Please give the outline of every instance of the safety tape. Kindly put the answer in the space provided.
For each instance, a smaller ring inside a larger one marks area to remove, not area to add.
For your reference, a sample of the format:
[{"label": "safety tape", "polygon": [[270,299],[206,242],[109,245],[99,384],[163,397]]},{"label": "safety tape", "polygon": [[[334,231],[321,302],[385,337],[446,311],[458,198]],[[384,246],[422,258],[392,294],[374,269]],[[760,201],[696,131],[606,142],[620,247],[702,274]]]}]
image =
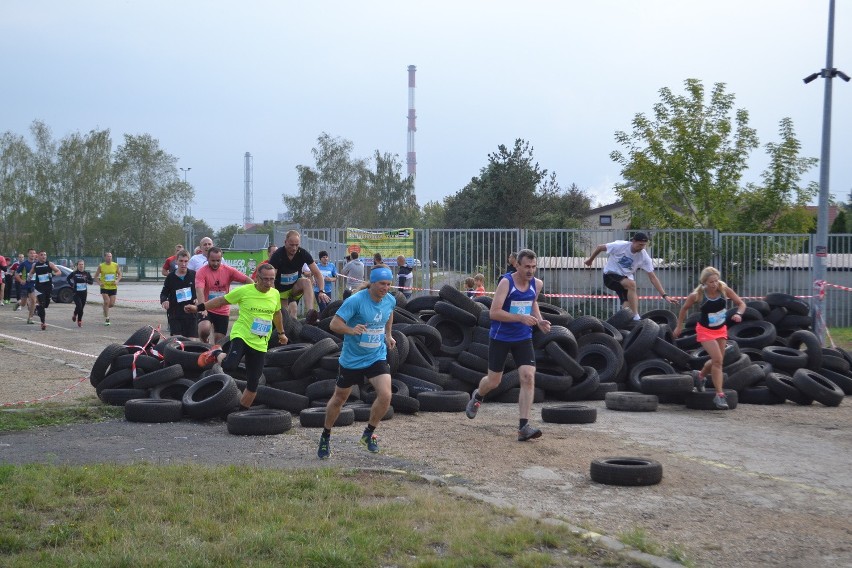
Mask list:
[{"label": "safety tape", "polygon": [[94,358],[98,356],[85,353],[62,348],[17,337],[4,334],[0,334],[0,338],[4,338],[45,348],[48,348],[64,352]]},{"label": "safety tape", "polygon": [[63,390],[47,396],[41,397],[35,399],[4,403],[0,403],[0,407],[4,407],[21,405],[42,402],[62,395],[67,393],[87,380],[87,377],[82,377],[67,388]]}]

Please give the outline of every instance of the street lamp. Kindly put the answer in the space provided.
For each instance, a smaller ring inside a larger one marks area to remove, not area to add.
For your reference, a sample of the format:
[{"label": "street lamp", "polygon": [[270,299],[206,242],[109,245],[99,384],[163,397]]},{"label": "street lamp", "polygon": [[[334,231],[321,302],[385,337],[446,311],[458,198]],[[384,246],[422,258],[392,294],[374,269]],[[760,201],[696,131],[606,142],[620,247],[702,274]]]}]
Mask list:
[{"label": "street lamp", "polygon": [[849,76],[833,67],[835,0],[830,0],[826,64],[820,73],[813,73],[803,79],[806,85],[819,77],[826,79],[825,83],[823,117],[821,149],[817,231],[814,252],[814,287],[816,291],[816,300],[813,315],[813,329],[821,344],[825,344],[826,319],[825,314],[825,292],[826,260],[828,252],[828,213],[830,150],[832,98],[832,78],[839,77],[848,83]]},{"label": "street lamp", "polygon": [[[192,242],[191,229],[192,227],[189,219],[188,208],[188,202],[189,201],[185,200],[184,223],[184,228],[186,235],[186,242],[185,244],[186,250],[191,251],[192,249]],[[183,172],[184,176],[184,180],[185,190],[187,186],[187,173],[193,168],[189,167],[185,168],[181,167],[179,169]]]}]

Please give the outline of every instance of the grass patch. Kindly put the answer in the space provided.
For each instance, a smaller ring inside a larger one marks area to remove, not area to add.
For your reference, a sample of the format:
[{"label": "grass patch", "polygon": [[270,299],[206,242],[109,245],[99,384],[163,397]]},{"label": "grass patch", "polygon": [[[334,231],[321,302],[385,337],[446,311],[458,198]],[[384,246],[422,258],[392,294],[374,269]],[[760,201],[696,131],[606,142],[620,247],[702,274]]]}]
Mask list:
[{"label": "grass patch", "polygon": [[681,564],[688,567],[694,566],[694,563],[688,558],[684,549],[678,545],[672,545],[664,547],[650,538],[645,530],[639,527],[620,533],[618,537],[621,542],[638,550],[645,553],[668,558]]},{"label": "grass patch", "polygon": [[405,478],[372,472],[265,470],[240,466],[210,468],[197,465],[103,465],[77,467],[40,465],[0,466],[0,556],[6,566],[117,566],[121,565],[370,567],[375,566],[506,566],[539,567],[573,565],[594,566],[640,566],[580,538],[567,528],[544,523],[454,495],[444,489]]},{"label": "grass patch", "polygon": [[831,328],[828,330],[836,345],[847,350],[852,350],[852,327],[847,327],[845,328]]},{"label": "grass patch", "polygon": [[76,403],[53,403],[49,402],[30,405],[13,406],[0,409],[0,432],[20,431],[44,426],[63,425],[78,423],[89,423],[124,417],[123,407],[105,405],[94,397],[81,398]]}]

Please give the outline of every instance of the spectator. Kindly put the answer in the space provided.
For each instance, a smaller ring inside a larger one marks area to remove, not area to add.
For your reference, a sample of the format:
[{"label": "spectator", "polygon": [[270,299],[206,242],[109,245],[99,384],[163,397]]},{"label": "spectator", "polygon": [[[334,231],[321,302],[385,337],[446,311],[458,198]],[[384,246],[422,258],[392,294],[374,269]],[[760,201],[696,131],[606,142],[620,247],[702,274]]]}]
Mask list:
[{"label": "spectator", "polygon": [[475,279],[472,277],[466,277],[465,281],[466,293],[469,298],[473,298],[475,293]]},{"label": "spectator", "polygon": [[337,272],[334,263],[329,263],[329,255],[327,251],[323,250],[319,253],[319,262],[317,266],[322,274],[324,282],[324,289],[326,301],[321,300],[319,296],[320,292],[320,288],[314,284],[314,291],[319,311],[322,312],[329,303],[333,293],[333,286],[337,279]]},{"label": "spectator", "polygon": [[404,295],[407,300],[412,296],[413,273],[413,267],[407,265],[406,258],[402,255],[397,256],[398,274],[397,272],[398,280],[398,289]]},{"label": "spectator", "polygon": [[358,251],[354,251],[350,253],[351,260],[344,265],[339,274],[344,278],[344,288],[349,292],[361,285],[364,281],[364,276],[365,272],[364,267],[364,263],[360,260]]},{"label": "spectator", "polygon": [[175,270],[176,270],[177,266],[176,258],[178,253],[184,249],[184,245],[178,243],[175,247],[175,254],[174,254],[166,259],[161,269],[161,273],[164,277]]},{"label": "spectator", "polygon": [[484,296],[486,292],[484,285],[484,275],[478,272],[474,277],[475,289],[474,293],[474,297],[479,297]]}]

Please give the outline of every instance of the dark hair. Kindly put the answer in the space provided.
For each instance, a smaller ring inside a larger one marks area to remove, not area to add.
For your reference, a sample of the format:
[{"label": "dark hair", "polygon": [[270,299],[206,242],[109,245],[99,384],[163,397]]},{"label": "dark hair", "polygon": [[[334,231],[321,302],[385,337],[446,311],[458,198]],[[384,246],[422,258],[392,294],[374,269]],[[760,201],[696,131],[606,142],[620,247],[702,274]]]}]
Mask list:
[{"label": "dark hair", "polygon": [[189,253],[185,249],[177,252],[175,256],[176,260],[178,258],[188,257],[186,258],[190,257]]},{"label": "dark hair", "polygon": [[212,253],[222,253],[222,249],[216,246],[212,246],[208,251],[208,255]]},{"label": "dark hair", "polygon": [[356,251],[352,251],[350,254],[352,260],[356,259],[359,257],[359,253]]},{"label": "dark hair", "polygon": [[530,249],[523,249],[518,252],[517,256],[517,260],[519,264],[524,260],[522,259],[528,258],[532,260],[536,260],[536,253]]},{"label": "dark hair", "polygon": [[319,252],[318,257],[320,258],[329,256],[328,252],[324,250],[323,250]]}]

